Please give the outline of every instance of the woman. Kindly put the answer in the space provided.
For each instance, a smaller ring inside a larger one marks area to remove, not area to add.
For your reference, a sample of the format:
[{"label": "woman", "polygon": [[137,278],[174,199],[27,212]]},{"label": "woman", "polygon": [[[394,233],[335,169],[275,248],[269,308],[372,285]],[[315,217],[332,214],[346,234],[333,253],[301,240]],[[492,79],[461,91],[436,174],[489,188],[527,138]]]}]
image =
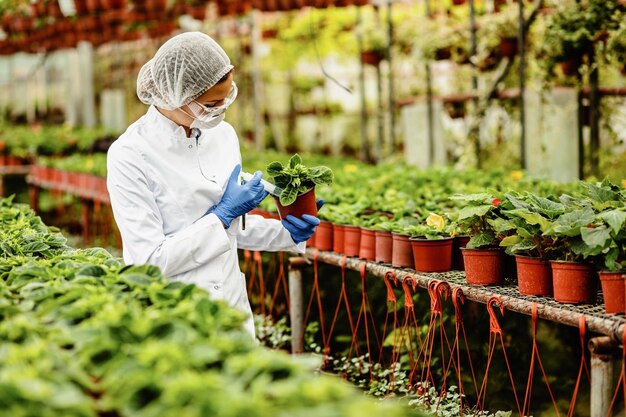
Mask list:
[{"label": "woman", "polygon": [[254,336],[252,314],[246,291],[245,278],[239,268],[237,249],[304,252],[306,240],[312,235],[320,221],[316,217],[305,215],[300,219],[289,216],[281,222],[249,214],[242,228],[240,218],[256,207],[268,195],[260,183],[262,172],[256,172],[252,180],[244,184],[239,181],[241,157],[237,135],[231,125],[223,121],[226,110],[237,97],[237,88],[233,80],[233,67],[223,49],[206,34],[194,32],[177,35],[161,46],[153,58],[143,66],[138,76],[137,93],[140,100],[150,106],[146,114],[130,126],[110,148],[107,161],[107,183],[114,215],[123,239],[123,254],[126,264],[151,264],[159,266],[165,275],[179,281],[195,284],[209,291],[213,298],[223,300],[247,313],[246,330]]}]

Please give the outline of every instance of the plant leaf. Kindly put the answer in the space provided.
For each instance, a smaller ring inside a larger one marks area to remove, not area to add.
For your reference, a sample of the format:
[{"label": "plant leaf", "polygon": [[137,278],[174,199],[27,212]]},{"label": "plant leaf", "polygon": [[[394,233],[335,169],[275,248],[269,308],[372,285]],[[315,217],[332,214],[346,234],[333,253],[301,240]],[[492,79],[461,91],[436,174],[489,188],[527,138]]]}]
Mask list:
[{"label": "plant leaf", "polygon": [[277,161],[274,161],[267,165],[266,170],[269,176],[273,178],[281,174],[284,168],[281,162]]},{"label": "plant leaf", "polygon": [[289,160],[289,168],[293,169],[300,165],[301,165],[302,162],[301,158],[298,154],[294,154]]},{"label": "plant leaf", "polygon": [[476,216],[480,217],[485,215],[494,205],[488,204],[490,205],[472,206],[467,206],[462,208],[459,212],[459,220]]},{"label": "plant leaf", "polygon": [[606,226],[602,225],[597,227],[591,228],[583,227],[581,230],[581,236],[583,240],[590,248],[599,247],[606,247],[607,241],[611,241],[610,230]]},{"label": "plant leaf", "polygon": [[621,210],[615,209],[613,210],[607,211],[599,214],[598,216],[608,224],[614,232],[616,234],[617,234],[626,220],[626,212]]},{"label": "plant leaf", "polygon": [[284,189],[280,196],[280,203],[284,206],[288,206],[294,203],[298,195],[298,188],[293,187],[289,187]]}]

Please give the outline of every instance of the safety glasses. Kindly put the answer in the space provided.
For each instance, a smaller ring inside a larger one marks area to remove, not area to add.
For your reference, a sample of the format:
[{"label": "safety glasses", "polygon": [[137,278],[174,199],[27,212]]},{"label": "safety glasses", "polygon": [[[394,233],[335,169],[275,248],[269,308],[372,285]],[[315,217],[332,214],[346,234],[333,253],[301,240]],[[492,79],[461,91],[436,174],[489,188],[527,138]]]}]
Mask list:
[{"label": "safety glasses", "polygon": [[237,97],[238,93],[238,89],[234,81],[231,88],[231,89],[226,97],[225,97],[223,105],[217,106],[212,107],[206,106],[194,100],[188,104],[190,110],[194,117],[201,120],[209,120],[219,116],[227,110],[230,105],[234,102]]}]

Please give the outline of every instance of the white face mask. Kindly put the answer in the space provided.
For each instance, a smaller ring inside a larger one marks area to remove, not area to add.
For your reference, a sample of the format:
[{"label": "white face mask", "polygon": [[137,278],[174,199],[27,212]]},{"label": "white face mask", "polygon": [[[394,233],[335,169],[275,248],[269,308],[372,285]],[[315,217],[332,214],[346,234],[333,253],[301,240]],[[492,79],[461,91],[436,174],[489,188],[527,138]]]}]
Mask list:
[{"label": "white face mask", "polygon": [[208,107],[199,103],[194,100],[187,105],[191,113],[191,114],[181,108],[180,110],[194,119],[194,120],[190,126],[191,128],[210,129],[215,127],[224,120],[226,111],[238,96],[238,89],[234,81],[228,95],[224,99],[224,103],[220,106],[212,107]]},{"label": "white face mask", "polygon": [[215,127],[225,119],[225,113],[223,113],[209,120],[202,120],[198,118],[194,118],[193,122],[191,123],[190,128],[207,129],[211,129]]}]

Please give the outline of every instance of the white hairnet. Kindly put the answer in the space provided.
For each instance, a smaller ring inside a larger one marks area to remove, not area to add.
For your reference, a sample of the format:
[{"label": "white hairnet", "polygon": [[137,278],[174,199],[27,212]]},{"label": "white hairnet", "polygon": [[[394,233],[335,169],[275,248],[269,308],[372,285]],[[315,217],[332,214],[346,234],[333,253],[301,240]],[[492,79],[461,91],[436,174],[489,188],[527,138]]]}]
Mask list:
[{"label": "white hairnet", "polygon": [[213,86],[233,68],[225,51],[208,35],[198,32],[188,32],[177,35],[170,39],[159,48],[154,57],[141,68],[137,81],[137,95],[143,103],[167,110],[172,110],[187,104],[200,96]]}]

